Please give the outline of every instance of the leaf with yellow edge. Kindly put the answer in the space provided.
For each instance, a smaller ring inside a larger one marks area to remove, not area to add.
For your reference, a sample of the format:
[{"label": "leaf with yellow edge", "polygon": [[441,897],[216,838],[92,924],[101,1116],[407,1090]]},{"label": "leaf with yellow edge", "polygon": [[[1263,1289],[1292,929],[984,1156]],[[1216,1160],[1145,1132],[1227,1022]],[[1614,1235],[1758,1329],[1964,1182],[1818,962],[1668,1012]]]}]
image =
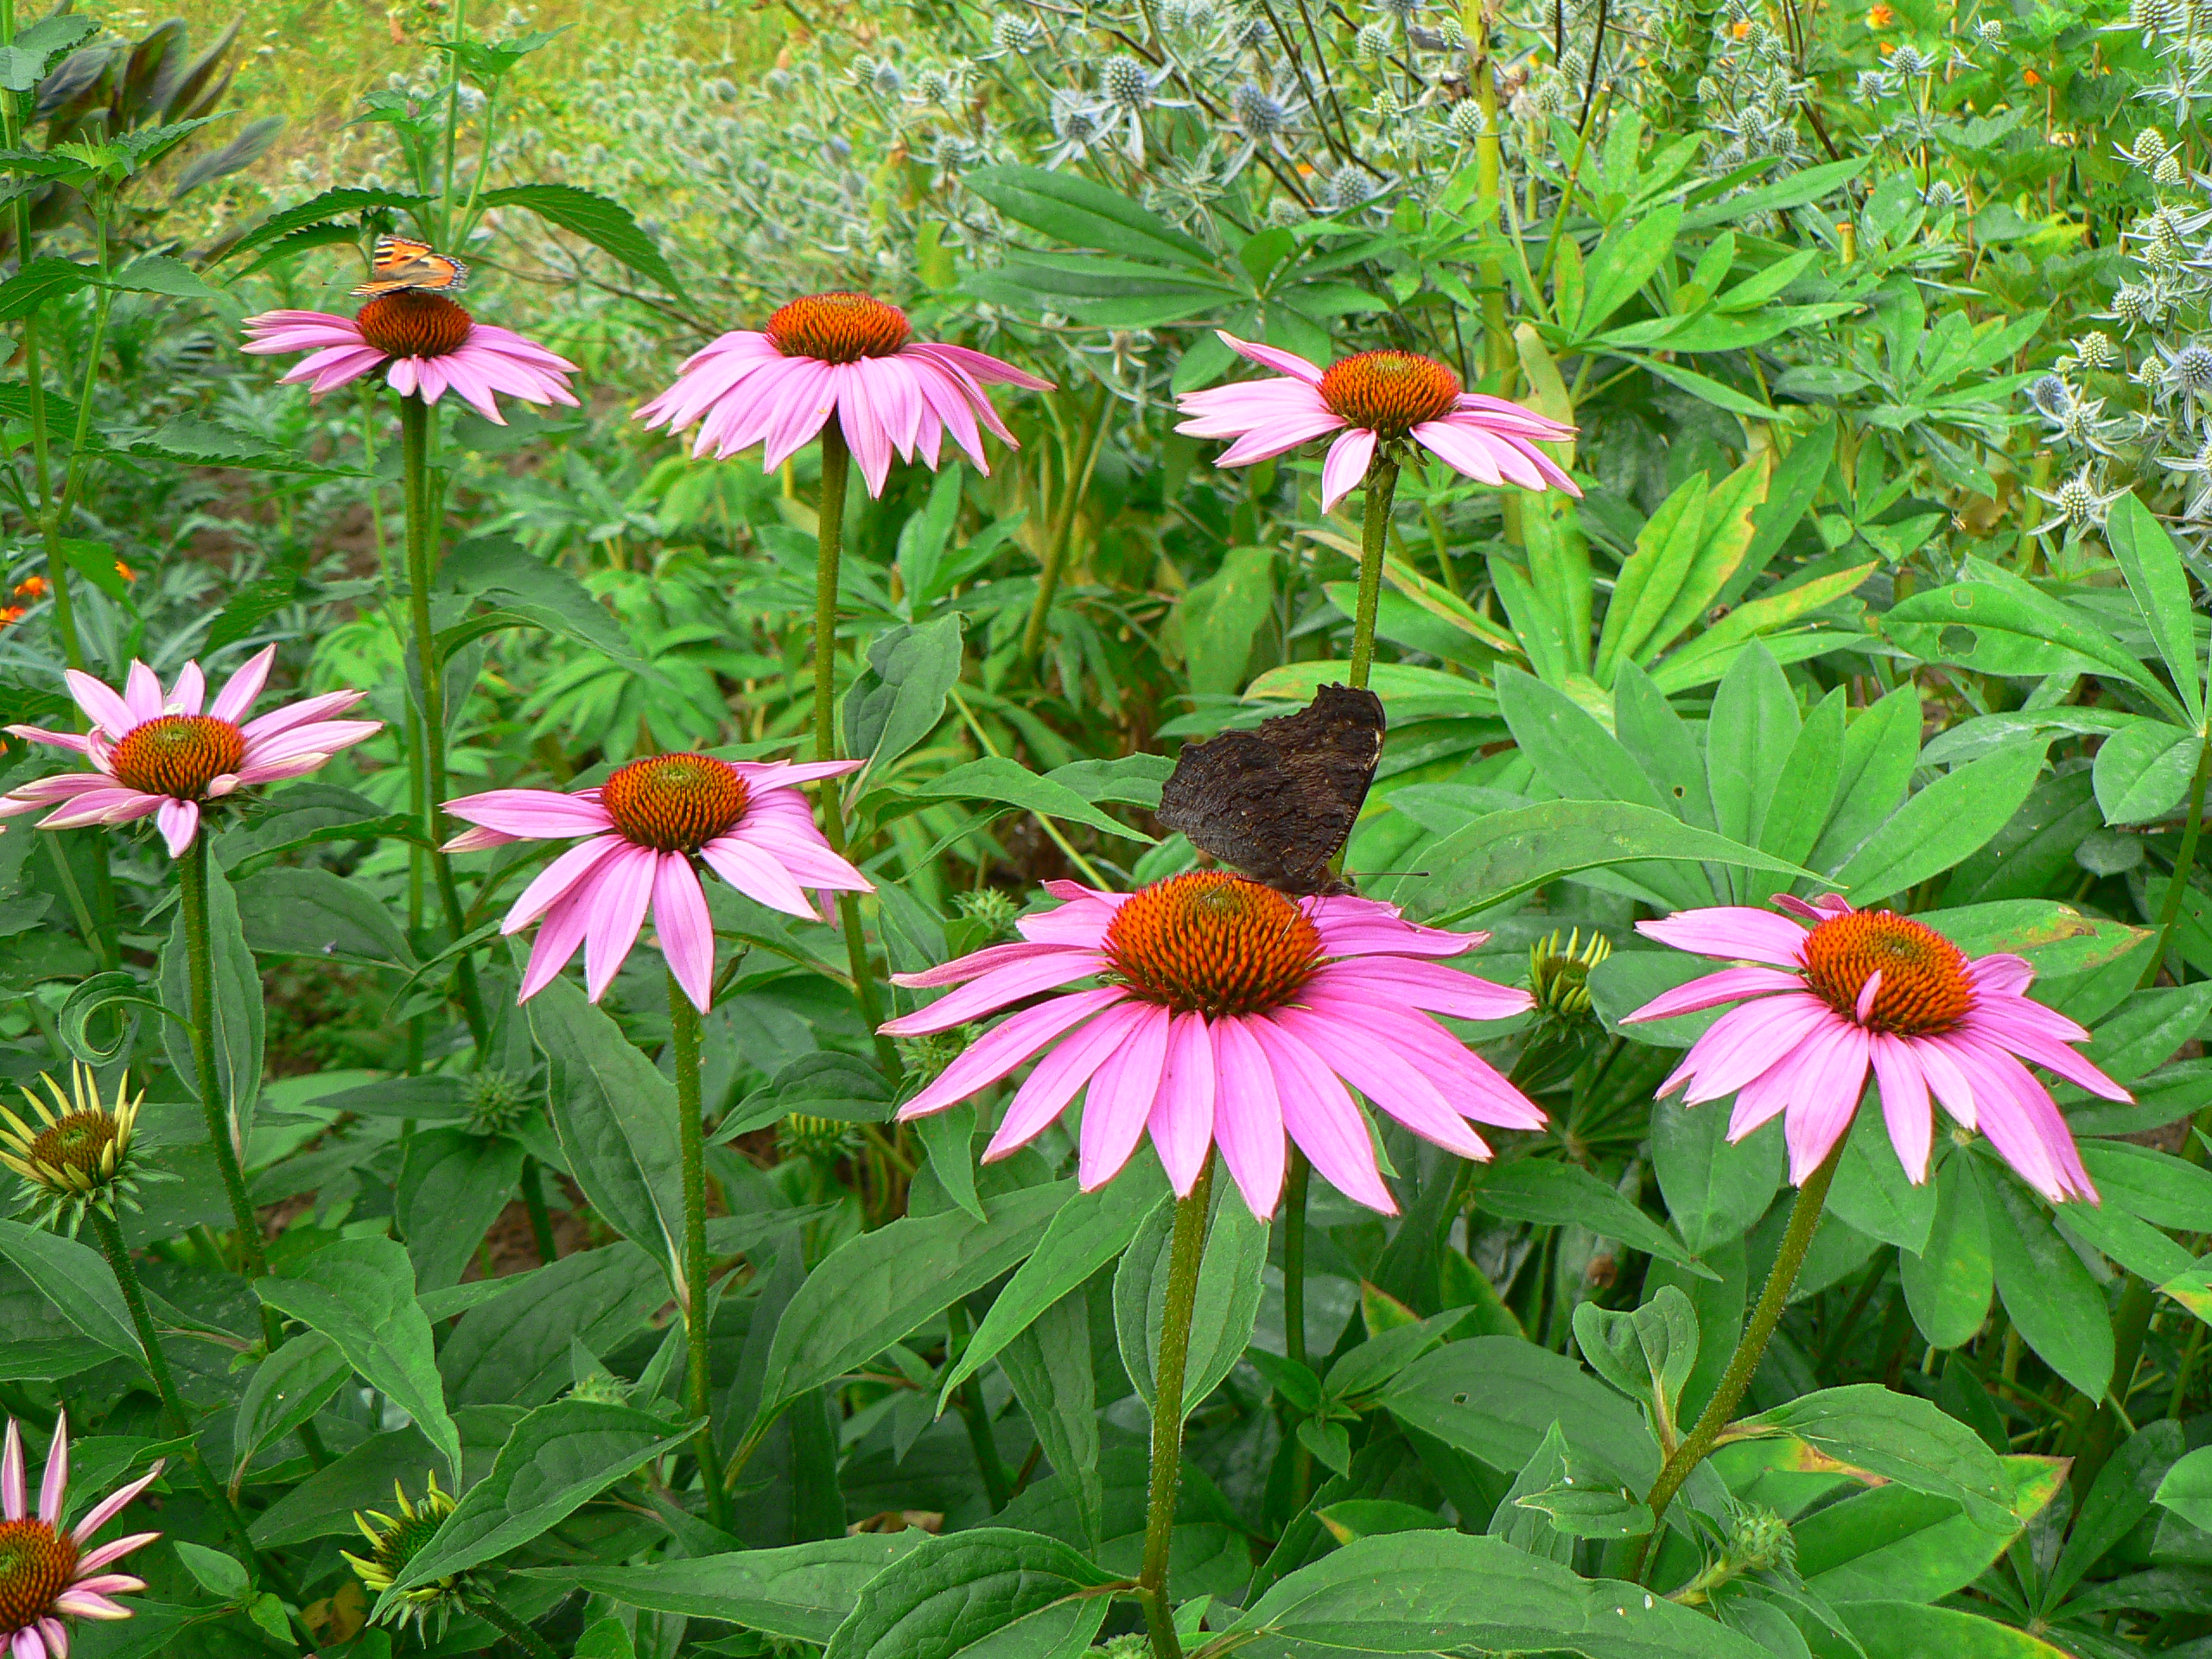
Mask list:
[{"label": "leaf with yellow edge", "polygon": [[1754,638],[1768,635],[1853,592],[1880,563],[1874,560],[1741,605],[1712,627],[1694,637],[1651,671],[1653,683],[1669,696],[1720,678],[1737,650]]},{"label": "leaf with yellow edge", "polygon": [[1519,641],[1508,630],[1487,618],[1447,588],[1424,575],[1402,557],[1386,556],[1383,575],[1392,588],[1424,610],[1470,636],[1484,646],[1510,658],[1524,662],[1527,657]]}]

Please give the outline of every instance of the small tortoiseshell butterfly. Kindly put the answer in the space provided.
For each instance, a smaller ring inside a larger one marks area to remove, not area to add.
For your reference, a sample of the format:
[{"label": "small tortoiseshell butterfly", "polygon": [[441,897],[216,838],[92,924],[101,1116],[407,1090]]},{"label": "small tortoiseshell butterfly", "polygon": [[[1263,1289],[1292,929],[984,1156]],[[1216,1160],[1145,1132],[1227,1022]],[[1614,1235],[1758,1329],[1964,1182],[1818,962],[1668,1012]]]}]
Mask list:
[{"label": "small tortoiseshell butterfly", "polygon": [[462,261],[435,252],[429,244],[391,234],[378,236],[373,245],[372,277],[352,290],[353,296],[372,297],[405,291],[454,292],[465,288],[470,270]]}]

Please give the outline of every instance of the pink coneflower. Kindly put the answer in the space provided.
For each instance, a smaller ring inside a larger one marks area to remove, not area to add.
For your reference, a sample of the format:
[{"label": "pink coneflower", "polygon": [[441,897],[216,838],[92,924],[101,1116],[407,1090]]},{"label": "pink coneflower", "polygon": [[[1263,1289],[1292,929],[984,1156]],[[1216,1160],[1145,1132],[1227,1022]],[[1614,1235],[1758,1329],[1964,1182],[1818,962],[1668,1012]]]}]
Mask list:
[{"label": "pink coneflower", "polygon": [[1932,1140],[1931,1095],[1964,1129],[1979,1129],[2020,1176],[2054,1202],[2098,1198],[2051,1095],[2022,1062],[2029,1060],[2102,1097],[2126,1102],[2131,1095],[2068,1046],[2090,1035],[2074,1021],[2025,996],[2034,969],[2017,954],[1971,958],[1925,924],[1886,912],[1857,911],[1838,894],[1811,903],[1784,895],[1775,901],[1810,928],[1765,910],[1738,906],[1708,907],[1637,925],[1647,937],[1703,956],[1749,963],[1704,976],[1657,998],[1626,1017],[1632,1021],[1670,1018],[1746,998],[1696,1041],[1659,1093],[1688,1084],[1688,1104],[1737,1094],[1727,1135],[1735,1141],[1783,1111],[1792,1181],[1802,1185],[1849,1128],[1872,1065],[1890,1138],[1910,1182],[1925,1181]]},{"label": "pink coneflower", "polygon": [[770,316],[765,330],[727,332],[686,361],[674,385],[636,412],[649,426],[678,431],[701,423],[692,453],[724,458],[764,442],[763,469],[772,470],[815,436],[834,413],[873,495],[880,495],[894,448],[903,460],[918,454],[934,470],[946,432],[982,472],[988,473],[978,426],[1014,446],[982,388],[992,383],[1052,391],[1052,385],[988,354],[956,346],[915,340],[901,309],[865,295],[831,291],[792,301]]},{"label": "pink coneflower", "polygon": [[973,1044],[899,1112],[905,1119],[942,1109],[976,1093],[1049,1048],[1019,1090],[984,1156],[1001,1159],[1036,1136],[1089,1084],[1080,1135],[1079,1178],[1084,1191],[1102,1185],[1122,1168],[1147,1130],[1177,1193],[1187,1196],[1216,1145],[1254,1215],[1272,1216],[1285,1179],[1287,1135],[1343,1193],[1388,1215],[1396,1211],[1347,1083],[1413,1132],[1468,1159],[1488,1159],[1491,1151],[1465,1120],[1519,1128],[1540,1128],[1544,1114],[1428,1014],[1491,1020],[1529,1010],[1532,998],[1433,961],[1471,951],[1487,938],[1424,928],[1404,921],[1392,905],[1341,895],[1299,901],[1226,872],[1202,871],[1172,878],[1128,895],[1093,891],[1069,880],[1047,884],[1066,904],[1019,923],[1026,942],[994,946],[895,982],[915,988],[963,987],[882,1029],[899,1037],[945,1031],[1016,1002],[1096,976],[1102,986],[1060,994],[1020,1011]]},{"label": "pink coneflower", "polygon": [[245,319],[250,338],[241,349],[252,354],[313,353],[283,376],[283,383],[308,382],[317,398],[383,366],[388,385],[403,395],[415,394],[433,405],[449,389],[494,423],[505,424],[495,397],[502,393],[534,404],[578,404],[566,381],[577,365],[508,329],[477,322],[461,305],[442,295],[406,289],[370,299],[353,318],[315,311],[279,310]]},{"label": "pink coneflower", "polygon": [[1326,512],[1364,479],[1379,448],[1416,443],[1465,475],[1492,485],[1510,482],[1534,491],[1554,486],[1579,498],[1580,487],[1535,445],[1568,439],[1575,430],[1505,399],[1464,391],[1452,369],[1427,356],[1398,350],[1371,351],[1340,359],[1325,370],[1294,353],[1217,332],[1224,341],[1246,359],[1281,372],[1277,377],[1183,394],[1178,407],[1192,416],[1176,429],[1195,437],[1236,440],[1216,461],[1224,467],[1256,463],[1336,431],[1323,467],[1322,507]]},{"label": "pink coneflower", "polygon": [[375,734],[382,721],[334,720],[362,700],[366,693],[347,690],[314,696],[240,723],[263,689],[276,653],[271,645],[236,671],[203,714],[204,676],[197,662],[188,662],[166,695],[153,669],[134,660],[121,694],[79,670],[66,671],[65,678],[74,700],[93,725],[86,735],[15,724],[5,729],[18,737],[84,755],[95,770],[39,777],[0,797],[0,817],[57,806],[37,827],[53,829],[128,823],[152,815],[174,859],[190,848],[206,804],[247,786],[297,777],[321,768],[335,753]]},{"label": "pink coneflower", "polygon": [[131,1617],[130,1610],[111,1598],[145,1590],[145,1582],[132,1575],[103,1570],[160,1536],[158,1531],[130,1535],[87,1550],[92,1537],[159,1477],[162,1463],[92,1508],[73,1529],[62,1530],[69,1467],[66,1414],[60,1413],[43,1474],[37,1516],[29,1516],[24,1460],[18,1423],[10,1419],[0,1461],[0,1654],[10,1659],[67,1659],[71,1643],[64,1616],[112,1621]]},{"label": "pink coneflower", "polygon": [[501,926],[509,935],[542,919],[518,1001],[536,995],[584,946],[589,998],[598,1001],[635,943],[650,906],[664,957],[687,995],[702,1013],[709,1006],[713,972],[713,930],[694,856],[740,892],[768,907],[811,919],[817,913],[803,889],[869,892],[873,887],[859,871],[830,849],[798,785],[853,771],[858,760],[804,764],[730,762],[694,753],[645,757],[616,769],[601,785],[569,793],[530,789],[500,789],[448,801],[445,812],[480,827],[448,842],[448,851],[476,850],[517,839],[589,837],[555,859],[518,899]]}]

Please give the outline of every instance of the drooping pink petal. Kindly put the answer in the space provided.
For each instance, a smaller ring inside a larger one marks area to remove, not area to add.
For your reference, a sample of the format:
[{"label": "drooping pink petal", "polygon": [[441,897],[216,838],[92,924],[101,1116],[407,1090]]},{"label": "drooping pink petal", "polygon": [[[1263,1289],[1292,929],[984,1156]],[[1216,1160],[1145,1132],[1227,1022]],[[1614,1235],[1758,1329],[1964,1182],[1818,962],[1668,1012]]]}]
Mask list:
[{"label": "drooping pink petal", "polygon": [[65,749],[81,754],[87,753],[89,740],[85,734],[52,731],[28,725],[14,724],[3,728],[13,736],[45,746]]},{"label": "drooping pink petal", "polygon": [[500,925],[503,936],[514,934],[541,917],[591,874],[605,860],[630,844],[616,835],[603,834],[569,849],[546,867],[520,894]]},{"label": "drooping pink petal", "polygon": [[527,789],[499,789],[448,800],[443,809],[449,816],[522,838],[556,838],[595,835],[608,831],[613,825],[604,807],[593,800],[551,791]]},{"label": "drooping pink petal", "polygon": [[810,919],[815,912],[800,886],[779,861],[760,849],[734,836],[725,836],[707,843],[701,850],[702,860],[734,889],[766,906]]},{"label": "drooping pink petal", "polygon": [[1215,1093],[1212,1131],[1226,1166],[1251,1213],[1259,1219],[1270,1219],[1280,1200],[1287,1172],[1286,1139],[1283,1116],[1270,1061],[1245,1018],[1231,1016],[1207,1021],[1212,1046]]},{"label": "drooping pink petal", "polygon": [[1402,1005],[1472,1020],[1495,1020],[1528,1012],[1535,1001],[1527,991],[1507,987],[1430,962],[1400,957],[1367,957],[1329,963],[1319,970],[1309,983],[1316,989],[1366,995],[1384,1005],[1395,1001]]},{"label": "drooping pink petal", "polygon": [[982,1017],[1018,1000],[1097,974],[1106,967],[1106,959],[1099,954],[1062,950],[1049,956],[1022,960],[998,968],[918,1011],[885,1024],[880,1030],[893,1037],[917,1036],[950,1029]]},{"label": "drooping pink petal", "polygon": [[1622,1018],[1625,1024],[1676,1017],[1765,993],[1802,991],[1804,982],[1801,976],[1770,967],[1724,969],[1700,976],[1655,998]]},{"label": "drooping pink petal", "polygon": [[1808,935],[1805,928],[1775,912],[1747,906],[1717,906],[1675,913],[1662,919],[1638,921],[1637,930],[1646,937],[1680,950],[1725,960],[1743,960],[1802,969],[1805,966],[1804,943]]},{"label": "drooping pink petal", "polygon": [[1877,1032],[1869,1034],[1870,1058],[1876,1075],[1886,1130],[1910,1183],[1916,1185],[1925,1182],[1932,1145],[1933,1112],[1929,1089],[1913,1043],[1891,1034]]},{"label": "drooping pink petal", "polygon": [[606,861],[592,890],[590,927],[586,940],[586,976],[588,999],[596,1004],[612,983],[641,930],[652,893],[658,855],[650,849],[626,846],[612,855]]},{"label": "drooping pink petal", "polygon": [[2082,1054],[2051,1035],[2026,1012],[2037,1007],[2015,999],[1985,998],[1961,1022],[1961,1030],[2017,1054],[2022,1058],[2037,1064],[2078,1087],[2109,1100],[2131,1103],[2134,1096]]},{"label": "drooping pink petal", "polygon": [[1843,1019],[1815,996],[1795,993],[1762,998],[1732,1009],[1697,1039],[1675,1071],[1662,1084],[1657,1092],[1662,1096],[1688,1081],[1685,1103],[1694,1105],[1722,1097],[1767,1070],[1779,1056],[1792,1050],[1814,1032],[1844,1024]]},{"label": "drooping pink petal", "polygon": [[1216,329],[1217,336],[1235,352],[1252,361],[1312,385],[1318,385],[1322,376],[1321,369],[1306,359],[1284,349],[1240,339],[1224,330]]},{"label": "drooping pink petal", "polygon": [[983,1155],[986,1162],[1000,1160],[1027,1143],[1058,1116],[1109,1056],[1130,1039],[1143,1017],[1143,1005],[1124,999],[1068,1035],[1039,1059],[1020,1087]]},{"label": "drooping pink petal", "polygon": [[1294,1006],[1274,1010],[1265,1017],[1300,1040],[1375,1106],[1424,1138],[1469,1159],[1485,1161],[1491,1154],[1486,1143],[1466,1127],[1465,1122],[1419,1067],[1383,1045],[1369,1042],[1336,1020],[1317,1016]]},{"label": "drooping pink petal", "polygon": [[1387,1216],[1398,1213],[1395,1199],[1380,1176],[1367,1123],[1340,1080],[1326,1063],[1292,1033],[1266,1018],[1252,1018],[1239,1022],[1267,1056],[1286,1132],[1322,1175],[1346,1196]]},{"label": "drooping pink petal", "polygon": [[1205,1015],[1194,1013],[1176,1015],[1171,1021],[1166,1065],[1147,1120],[1150,1137],[1178,1198],[1187,1197],[1195,1185],[1212,1146],[1215,1129],[1217,1086],[1213,1050]]},{"label": "drooping pink petal", "polygon": [[593,893],[606,873],[604,860],[556,898],[539,922],[526,968],[518,992],[518,1003],[529,1001],[561,973],[588,936],[593,912]]},{"label": "drooping pink petal", "polygon": [[1370,429],[1348,428],[1334,440],[1325,459],[1321,490],[1321,505],[1323,512],[1332,511],[1341,499],[1366,478],[1376,448],[1376,435]]},{"label": "drooping pink petal", "polygon": [[660,855],[653,876],[652,912],[658,944],[672,974],[688,997],[702,1014],[709,1008],[714,971],[714,938],[712,924],[700,883],[687,855],[672,852]]},{"label": "drooping pink petal", "polygon": [[993,945],[919,972],[892,974],[892,983],[906,988],[936,988],[963,983],[1005,966],[1065,951],[1069,947],[1055,944],[1023,942]]},{"label": "drooping pink petal", "polygon": [[949,343],[916,341],[901,347],[899,356],[921,355],[958,369],[976,381],[985,384],[1004,384],[1031,391],[1055,391],[1055,384],[1035,376],[995,357],[976,350]]},{"label": "drooping pink petal", "polygon": [[1107,987],[1061,996],[1013,1014],[963,1051],[935,1080],[899,1109],[901,1121],[948,1107],[997,1082],[1066,1031],[1125,999],[1128,994],[1122,987]]},{"label": "drooping pink petal", "polygon": [[1122,1171],[1141,1140],[1159,1091],[1166,1065],[1172,1021],[1168,1009],[1145,1003],[1131,1033],[1092,1073],[1079,1138],[1078,1180],[1082,1191],[1094,1191]]},{"label": "drooping pink petal", "polygon": [[1821,1034],[1819,1058],[1808,1058],[1800,1065],[1799,1093],[1786,1115],[1784,1129],[1792,1184],[1800,1185],[1823,1162],[1849,1128],[1865,1088],[1868,1065],[1868,1033],[1858,1025],[1842,1022]]},{"label": "drooping pink petal", "polygon": [[200,809],[195,802],[169,799],[162,801],[155,814],[157,827],[173,859],[181,858],[188,849],[199,828]]}]

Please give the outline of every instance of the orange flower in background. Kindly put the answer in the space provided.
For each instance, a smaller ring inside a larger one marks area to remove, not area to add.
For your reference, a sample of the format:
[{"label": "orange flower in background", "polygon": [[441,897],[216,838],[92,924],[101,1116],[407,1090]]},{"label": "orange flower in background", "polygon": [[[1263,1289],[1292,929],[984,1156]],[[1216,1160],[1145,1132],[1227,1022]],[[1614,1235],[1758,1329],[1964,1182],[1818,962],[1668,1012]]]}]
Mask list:
[{"label": "orange flower in background", "polygon": [[2025,85],[2031,87],[2037,86],[2043,84],[2043,79],[2037,72],[2031,68],[2024,71],[2023,79]]},{"label": "orange flower in background", "polygon": [[1865,23],[1869,29],[1878,31],[1885,30],[1893,26],[1896,20],[1896,14],[1892,7],[1885,3],[1876,3],[1871,7],[1865,16]]},{"label": "orange flower in background", "polygon": [[135,582],[137,574],[122,560],[118,559],[115,563],[115,569],[118,575],[126,582]]},{"label": "orange flower in background", "polygon": [[0,607],[0,628],[10,626],[21,620],[26,613],[24,607],[18,606]]},{"label": "orange flower in background", "polygon": [[46,578],[34,574],[15,586],[12,593],[16,598],[28,601],[35,601],[45,596],[50,587]]},{"label": "orange flower in background", "polygon": [[1729,27],[1729,33],[1732,39],[1740,41],[1747,38],[1752,27],[1749,19],[1738,22]]}]

